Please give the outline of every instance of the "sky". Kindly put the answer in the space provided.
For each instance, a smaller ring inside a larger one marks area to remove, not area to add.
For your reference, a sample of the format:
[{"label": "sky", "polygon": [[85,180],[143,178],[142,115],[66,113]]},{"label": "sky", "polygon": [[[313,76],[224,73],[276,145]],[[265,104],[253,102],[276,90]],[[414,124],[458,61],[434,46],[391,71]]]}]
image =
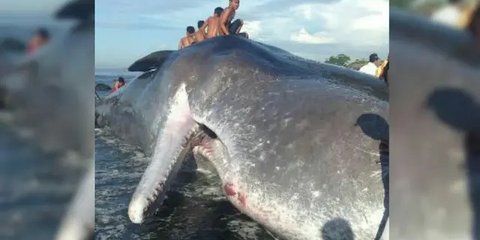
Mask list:
[{"label": "sky", "polygon": [[[252,39],[279,47],[299,56],[323,62],[328,56],[344,53],[354,58],[367,58],[370,53],[377,52],[384,59],[388,53],[388,18],[389,8],[388,0],[242,0],[236,16],[245,21],[244,30],[248,32]],[[177,48],[179,39],[185,34],[185,26],[195,25],[198,20],[205,19],[213,13],[213,9],[218,6],[226,7],[229,0],[178,0],[174,1],[156,0],[133,1],[129,0],[96,0],[96,68],[126,68],[136,60],[154,51]],[[24,15],[29,17],[24,21],[29,22],[38,17],[50,16],[68,0],[44,0],[40,1],[22,0],[0,0],[0,23],[12,21],[11,15]]]},{"label": "sky", "polygon": [[[388,0],[241,0],[236,16],[246,21],[244,28],[253,40],[258,41],[279,47],[299,56],[323,62],[327,57],[341,53],[349,55],[352,59],[367,58],[370,53],[377,52],[384,59],[388,53],[388,20],[389,8]],[[95,55],[97,68],[126,68],[136,60],[154,51],[177,48],[179,39],[184,36],[186,26],[191,25],[195,26],[198,20],[204,20],[213,13],[213,9],[218,6],[224,7],[228,6],[228,0],[178,0],[174,1],[156,0],[133,1],[129,0],[97,0],[95,8]],[[37,16],[49,16],[68,0],[44,0],[40,1],[22,0],[0,0],[0,22],[11,19],[10,15],[24,14],[30,18]]]},{"label": "sky", "polygon": [[25,0],[0,0],[0,25],[4,25],[3,26],[11,24],[20,25],[36,25],[38,22],[38,25],[47,25],[58,24],[58,21],[53,18],[54,14],[62,7],[67,4],[68,0],[43,0],[39,1]]},{"label": "sky", "polygon": [[46,27],[54,38],[61,30],[63,32],[66,27],[71,26],[72,21],[66,20],[59,20],[54,18],[54,14],[68,2],[68,0],[43,0],[39,1],[23,0],[0,0],[0,38],[8,36],[17,38],[27,42],[34,34],[38,27]]},{"label": "sky", "polygon": [[[369,53],[376,52],[382,58],[386,58],[388,53],[389,29],[389,0],[253,0],[241,0],[236,16],[246,21],[243,31],[247,31],[253,40],[276,46],[302,57],[323,62],[327,57],[343,53],[354,59],[361,58],[368,58]],[[129,0],[97,0],[95,16],[95,44],[96,68],[126,68],[136,60],[154,51],[163,50],[177,49],[179,39],[185,35],[185,28],[189,25],[196,26],[197,20],[204,20],[213,14],[214,8],[218,6],[224,7],[228,6],[228,0],[178,0],[174,1],[154,0],[133,1]]]},{"label": "sky", "polygon": [[0,0],[0,14],[19,14],[17,13],[24,14],[45,16],[50,15],[65,4],[66,4],[67,0],[43,0],[39,1],[25,0]]}]

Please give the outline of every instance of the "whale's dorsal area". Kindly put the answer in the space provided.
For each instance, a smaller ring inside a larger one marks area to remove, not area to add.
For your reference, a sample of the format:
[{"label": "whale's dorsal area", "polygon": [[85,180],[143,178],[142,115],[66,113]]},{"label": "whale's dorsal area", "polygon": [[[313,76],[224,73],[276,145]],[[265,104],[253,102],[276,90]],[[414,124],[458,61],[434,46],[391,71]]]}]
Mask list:
[{"label": "whale's dorsal area", "polygon": [[170,55],[170,54],[175,51],[167,50],[163,50],[165,51],[160,51],[154,52],[134,62],[128,69],[128,70],[133,72],[137,71],[141,72],[145,72],[156,69],[160,68],[164,62]]}]

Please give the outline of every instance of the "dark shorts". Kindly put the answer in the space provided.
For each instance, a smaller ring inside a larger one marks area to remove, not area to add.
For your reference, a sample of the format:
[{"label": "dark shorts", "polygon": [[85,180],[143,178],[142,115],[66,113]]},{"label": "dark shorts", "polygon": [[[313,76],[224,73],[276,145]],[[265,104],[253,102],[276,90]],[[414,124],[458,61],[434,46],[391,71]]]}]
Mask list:
[{"label": "dark shorts", "polygon": [[229,29],[229,33],[233,35],[236,34],[238,29],[242,27],[243,23],[243,21],[239,19],[236,19],[236,20],[229,24],[228,31]]},{"label": "dark shorts", "polygon": [[234,35],[246,38],[249,38],[249,35],[247,33],[243,32],[236,34],[238,33],[236,33],[239,28],[243,26],[243,20],[238,19],[236,20],[230,24],[228,28],[230,35]]}]

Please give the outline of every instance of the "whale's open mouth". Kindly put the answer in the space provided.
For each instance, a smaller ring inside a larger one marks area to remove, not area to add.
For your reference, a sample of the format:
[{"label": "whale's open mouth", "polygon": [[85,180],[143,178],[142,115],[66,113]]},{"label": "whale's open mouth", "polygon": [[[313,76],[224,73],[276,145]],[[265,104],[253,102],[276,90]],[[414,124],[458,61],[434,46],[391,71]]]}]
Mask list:
[{"label": "whale's open mouth", "polygon": [[195,154],[200,154],[207,160],[211,158],[214,146],[211,142],[218,139],[216,134],[210,129],[204,125],[194,120],[188,104],[185,92],[180,92],[180,96],[175,97],[174,104],[163,129],[159,134],[152,159],[133,195],[129,205],[128,214],[131,221],[138,224],[142,223],[146,217],[154,214],[161,204],[162,204],[171,183],[175,178],[185,159],[195,150]]},{"label": "whale's open mouth", "polygon": [[[196,126],[186,135],[185,135],[179,151],[178,155],[174,155],[167,167],[163,164],[157,168],[158,172],[154,173],[154,176],[149,176],[150,172],[146,171],[130,203],[128,213],[131,221],[138,224],[143,222],[145,217],[153,215],[158,209],[164,201],[172,181],[174,180],[185,159],[195,150],[195,154],[200,154],[207,160],[212,158],[213,149],[212,141],[217,138],[216,134],[205,126],[197,123]],[[152,159],[152,164],[148,167],[158,165],[153,161],[158,161],[158,159]],[[143,180],[146,179],[151,179],[153,178],[156,180]]]}]

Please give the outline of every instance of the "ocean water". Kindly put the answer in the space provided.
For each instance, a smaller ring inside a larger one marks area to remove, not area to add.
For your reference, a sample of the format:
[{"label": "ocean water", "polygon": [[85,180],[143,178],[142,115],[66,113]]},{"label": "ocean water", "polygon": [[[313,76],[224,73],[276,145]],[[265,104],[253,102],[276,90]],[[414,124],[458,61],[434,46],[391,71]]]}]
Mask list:
[{"label": "ocean water", "polygon": [[[13,127],[9,121],[5,119],[6,113],[0,109],[0,224],[0,239],[13,239],[24,240],[31,239],[48,240],[53,239],[59,224],[76,190],[85,166],[66,155],[54,154],[47,154],[34,142],[20,136],[26,132]],[[0,17],[0,45],[6,39],[12,39],[26,45],[38,27],[45,27],[50,30],[52,38],[65,32],[66,26],[46,17],[32,19],[27,16],[5,14]],[[12,50],[4,45],[0,47],[0,74],[3,66],[11,66],[5,62],[12,60],[5,55]],[[3,79],[0,75],[0,85]]]},{"label": "ocean water", "polygon": [[[137,77],[142,73],[130,72],[129,72],[125,69],[96,69],[95,72],[95,77],[96,85],[99,84],[103,84],[107,85],[111,87],[113,86],[114,81],[118,79],[118,77],[123,77],[125,80],[127,84],[131,81]],[[96,91],[97,95],[102,98],[106,96],[111,92],[109,91]]]},{"label": "ocean water", "polygon": [[[140,149],[124,142],[112,135],[106,129],[96,129],[96,140],[95,144],[96,156],[95,181],[96,219],[95,239],[179,239],[204,240],[226,239],[250,240],[263,239],[277,239],[260,225],[245,215],[239,212],[226,198],[222,190],[219,176],[212,172],[196,170],[194,160],[190,158],[183,166],[173,184],[171,189],[167,194],[168,198],[155,216],[150,217],[141,225],[132,224],[127,215],[129,201],[150,160]],[[126,77],[119,72],[110,75],[97,73],[97,83],[107,81],[120,75]]]},{"label": "ocean water", "polygon": [[0,228],[0,239],[16,239],[20,240],[35,239],[52,239],[75,191],[80,179],[83,166],[74,161],[69,160],[66,156],[46,154],[31,142],[19,137],[18,132],[13,131],[11,127],[0,123],[0,217],[1,221]]}]

